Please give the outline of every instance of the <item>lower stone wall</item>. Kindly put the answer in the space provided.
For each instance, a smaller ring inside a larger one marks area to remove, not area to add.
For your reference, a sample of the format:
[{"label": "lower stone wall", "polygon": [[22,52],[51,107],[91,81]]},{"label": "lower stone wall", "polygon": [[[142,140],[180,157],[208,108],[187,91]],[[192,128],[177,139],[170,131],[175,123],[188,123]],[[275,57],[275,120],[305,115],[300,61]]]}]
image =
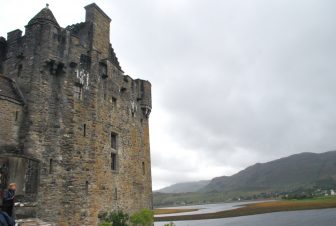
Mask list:
[{"label": "lower stone wall", "polygon": [[0,117],[1,121],[0,138],[0,149],[2,145],[3,146],[17,146],[18,144],[18,133],[21,120],[22,110],[22,106],[5,99],[0,99]]},{"label": "lower stone wall", "polygon": [[45,222],[39,219],[35,218],[30,218],[26,219],[20,219],[16,220],[17,226],[59,226],[59,224],[47,222]]}]

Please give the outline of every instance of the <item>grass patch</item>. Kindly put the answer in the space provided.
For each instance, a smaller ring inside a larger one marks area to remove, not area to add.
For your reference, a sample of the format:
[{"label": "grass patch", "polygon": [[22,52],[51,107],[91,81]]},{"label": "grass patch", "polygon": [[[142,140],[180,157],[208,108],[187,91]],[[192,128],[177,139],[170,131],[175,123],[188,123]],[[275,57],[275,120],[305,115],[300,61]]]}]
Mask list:
[{"label": "grass patch", "polygon": [[336,208],[336,197],[324,197],[322,198],[316,198],[304,200],[288,200],[267,202],[255,203],[246,205],[239,208],[230,210],[217,212],[213,213],[199,214],[192,215],[174,216],[170,216],[156,217],[154,221],[168,221],[191,220],[196,220],[211,219],[233,217],[251,215],[261,214],[266,213],[286,211],[303,210],[317,209],[330,208]]}]

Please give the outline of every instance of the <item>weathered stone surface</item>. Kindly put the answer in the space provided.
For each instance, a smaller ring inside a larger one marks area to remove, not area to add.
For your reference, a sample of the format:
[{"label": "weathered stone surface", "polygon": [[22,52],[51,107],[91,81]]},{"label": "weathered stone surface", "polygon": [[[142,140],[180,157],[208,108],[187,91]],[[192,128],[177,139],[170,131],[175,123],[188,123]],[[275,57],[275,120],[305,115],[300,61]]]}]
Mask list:
[{"label": "weathered stone surface", "polygon": [[20,226],[58,226],[57,224],[53,223],[48,223],[43,221],[39,219],[33,218],[30,218],[26,219],[20,219],[16,221],[17,225]]},{"label": "weathered stone surface", "polygon": [[[96,4],[86,6],[86,22],[61,28],[49,9],[43,9],[26,27],[24,37],[19,29],[8,33],[7,40],[0,39],[0,73],[16,82],[18,88],[23,100],[13,101],[0,97],[0,121],[5,123],[0,132],[0,156],[29,158],[26,172],[22,172],[28,182],[22,183],[26,191],[35,179],[34,174],[38,177],[36,197],[32,201],[36,201],[35,213],[38,218],[61,225],[96,225],[98,221],[98,214],[105,211],[111,211],[119,208],[131,213],[142,208],[152,208],[151,172],[148,118],[151,110],[151,83],[138,79],[134,80],[122,71],[109,39],[110,19]],[[38,162],[38,173],[32,173],[35,166],[31,167],[29,162]],[[26,195],[23,191],[22,200],[27,201]]]}]

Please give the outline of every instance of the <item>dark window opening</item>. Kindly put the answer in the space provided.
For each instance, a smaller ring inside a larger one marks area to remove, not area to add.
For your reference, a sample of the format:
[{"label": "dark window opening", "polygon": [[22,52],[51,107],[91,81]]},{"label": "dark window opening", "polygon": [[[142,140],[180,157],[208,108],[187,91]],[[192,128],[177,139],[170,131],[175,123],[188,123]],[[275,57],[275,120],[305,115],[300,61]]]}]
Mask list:
[{"label": "dark window opening", "polygon": [[49,174],[52,174],[53,172],[53,159],[50,159],[49,164]]},{"label": "dark window opening", "polygon": [[19,113],[17,110],[15,113],[15,121],[18,121],[18,117]]},{"label": "dark window opening", "polygon": [[120,89],[121,93],[125,93],[127,89],[128,88],[123,87]]},{"label": "dark window opening", "polygon": [[115,153],[111,153],[111,170],[115,171],[116,169],[117,171],[117,154]]},{"label": "dark window opening", "polygon": [[85,190],[86,194],[88,194],[89,186],[89,182],[87,180],[85,183]]},{"label": "dark window opening", "polygon": [[111,148],[117,150],[117,134],[116,134],[112,132],[111,133]]},{"label": "dark window opening", "polygon": [[76,68],[77,67],[77,63],[75,62],[70,62],[69,66],[72,68]]},{"label": "dark window opening", "polygon": [[19,66],[18,64],[18,69],[17,76],[20,77],[22,72],[22,67],[23,67],[21,63]]},{"label": "dark window opening", "polygon": [[83,135],[85,138],[86,134],[86,124],[83,124]]},{"label": "dark window opening", "polygon": [[114,190],[114,199],[117,200],[118,198],[118,192],[116,187]]},{"label": "dark window opening", "polygon": [[112,97],[112,107],[115,108],[117,107],[117,99],[114,97]]},{"label": "dark window opening", "polygon": [[106,100],[107,96],[106,92],[105,94],[104,92],[104,100]]},{"label": "dark window opening", "polygon": [[142,162],[142,170],[144,176],[145,174],[145,162]]},{"label": "dark window opening", "polygon": [[108,77],[107,70],[107,65],[104,63],[100,63],[99,66],[99,72],[102,78],[104,79]]}]

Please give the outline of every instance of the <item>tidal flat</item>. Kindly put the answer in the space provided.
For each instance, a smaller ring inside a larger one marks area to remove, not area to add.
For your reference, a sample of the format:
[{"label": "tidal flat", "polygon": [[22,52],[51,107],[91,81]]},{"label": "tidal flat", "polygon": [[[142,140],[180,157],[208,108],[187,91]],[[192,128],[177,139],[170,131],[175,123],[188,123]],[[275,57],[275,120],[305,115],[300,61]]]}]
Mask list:
[{"label": "tidal flat", "polygon": [[222,211],[205,213],[197,214],[189,214],[177,215],[175,216],[170,214],[169,216],[160,215],[155,217],[155,222],[164,221],[175,221],[196,220],[213,219],[234,217],[241,216],[254,215],[268,213],[289,211],[306,210],[319,209],[336,208],[336,197],[323,197],[311,199],[297,200],[283,200],[252,203],[244,205],[237,203],[236,207],[232,209]]}]

